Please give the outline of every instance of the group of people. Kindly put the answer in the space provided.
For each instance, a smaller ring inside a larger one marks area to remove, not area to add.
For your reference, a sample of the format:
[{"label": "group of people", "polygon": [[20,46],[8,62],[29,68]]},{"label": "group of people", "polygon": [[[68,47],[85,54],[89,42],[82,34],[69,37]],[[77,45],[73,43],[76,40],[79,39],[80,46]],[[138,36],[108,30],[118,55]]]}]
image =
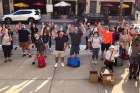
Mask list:
[{"label": "group of people", "polygon": [[125,20],[120,23],[114,26],[104,26],[99,22],[91,23],[85,22],[81,22],[78,24],[65,24],[60,26],[52,22],[44,23],[42,23],[41,29],[38,28],[36,24],[32,23],[27,26],[24,24],[19,23],[15,26],[14,30],[9,26],[4,24],[0,26],[0,34],[2,45],[2,47],[5,59],[4,62],[12,61],[11,56],[12,55],[13,43],[15,39],[13,37],[13,33],[15,33],[18,37],[19,45],[21,48],[23,52],[22,56],[24,57],[28,55],[30,57],[32,57],[32,48],[36,48],[37,49],[36,56],[34,59],[32,64],[35,64],[38,55],[42,55],[47,56],[47,52],[51,49],[52,41],[55,41],[55,52],[54,50],[55,58],[55,62],[54,67],[57,67],[60,60],[61,66],[64,66],[65,49],[70,48],[70,56],[78,56],[79,54],[81,41],[84,36],[86,43],[86,49],[84,50],[91,50],[92,54],[92,62],[93,64],[97,64],[99,60],[99,54],[101,49],[101,60],[104,60],[104,64],[113,72],[113,66],[118,64],[117,62],[119,58],[130,61],[130,74],[129,79],[138,79],[140,70],[138,69],[137,71],[138,73],[134,74],[133,68],[135,65],[135,68],[140,68],[140,61],[138,57],[140,56],[140,49],[139,44],[140,42],[139,35],[136,28],[132,25],[131,25],[126,21]]}]

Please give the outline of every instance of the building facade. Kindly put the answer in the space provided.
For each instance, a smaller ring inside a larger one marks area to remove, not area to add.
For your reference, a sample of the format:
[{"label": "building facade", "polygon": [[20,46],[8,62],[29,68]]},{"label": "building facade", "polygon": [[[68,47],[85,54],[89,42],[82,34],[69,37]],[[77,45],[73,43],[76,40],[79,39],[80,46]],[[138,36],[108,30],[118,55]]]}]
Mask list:
[{"label": "building facade", "polygon": [[11,13],[14,9],[13,4],[13,0],[0,0],[0,16],[4,15],[5,14]]},{"label": "building facade", "polygon": [[[95,14],[106,14],[112,16],[116,16],[118,15],[120,11],[118,10],[120,9],[119,6],[121,1],[125,2],[123,3],[129,6],[128,8],[124,8],[123,11],[124,15],[132,15],[135,9],[135,5],[136,6],[140,9],[140,0],[62,0],[65,1],[71,4],[71,7],[65,8],[64,9],[62,12],[65,12],[66,10],[66,14],[76,15],[81,16],[83,14],[90,14],[88,13]],[[0,0],[0,15],[7,14],[14,10],[18,10],[16,9],[18,8],[14,7],[14,4],[20,2],[24,2],[28,4],[29,4],[29,8],[40,8],[43,12],[44,13],[46,13],[46,6],[40,7],[42,6],[36,7],[34,7],[32,4],[36,2],[41,2],[45,4],[49,3],[48,2],[48,1],[52,3],[53,5],[57,3],[63,1],[61,0]],[[54,6],[54,13],[52,14],[57,15],[60,10],[60,8],[55,8]]]},{"label": "building facade", "polygon": [[135,4],[137,9],[140,11],[140,0],[135,0]]}]

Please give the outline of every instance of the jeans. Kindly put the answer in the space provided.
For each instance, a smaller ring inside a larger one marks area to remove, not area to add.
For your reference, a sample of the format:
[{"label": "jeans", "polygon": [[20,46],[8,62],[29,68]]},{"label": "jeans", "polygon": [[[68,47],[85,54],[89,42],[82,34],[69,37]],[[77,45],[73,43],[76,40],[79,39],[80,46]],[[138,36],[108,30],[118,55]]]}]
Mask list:
[{"label": "jeans", "polygon": [[93,48],[92,51],[92,58],[94,61],[95,57],[97,61],[98,60],[98,56],[99,54],[100,48]]},{"label": "jeans", "polygon": [[70,55],[74,55],[74,54],[78,55],[79,53],[80,48],[79,45],[72,45],[70,51]]},{"label": "jeans", "polygon": [[5,59],[6,58],[11,57],[11,52],[12,48],[11,50],[11,45],[2,45],[2,47]]}]

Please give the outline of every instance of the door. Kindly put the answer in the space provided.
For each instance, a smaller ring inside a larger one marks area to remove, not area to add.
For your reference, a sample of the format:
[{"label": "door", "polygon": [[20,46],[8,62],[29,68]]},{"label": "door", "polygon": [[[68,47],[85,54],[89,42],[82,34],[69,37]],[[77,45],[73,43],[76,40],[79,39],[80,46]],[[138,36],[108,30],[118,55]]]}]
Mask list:
[{"label": "door", "polygon": [[2,0],[3,8],[3,14],[9,14],[10,12],[10,5],[9,0]]}]

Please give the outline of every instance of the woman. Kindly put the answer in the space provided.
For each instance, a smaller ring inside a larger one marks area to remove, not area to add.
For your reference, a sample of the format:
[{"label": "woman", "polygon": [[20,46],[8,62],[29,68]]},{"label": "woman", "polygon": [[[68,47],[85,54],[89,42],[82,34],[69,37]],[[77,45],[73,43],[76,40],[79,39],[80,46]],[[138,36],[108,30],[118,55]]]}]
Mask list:
[{"label": "woman", "polygon": [[48,49],[48,43],[50,35],[50,27],[47,25],[46,25],[43,30],[42,36],[43,42],[45,44],[46,52]]},{"label": "woman", "polygon": [[99,55],[99,53],[101,45],[101,38],[100,38],[98,33],[96,32],[92,34],[94,35],[90,37],[88,41],[89,42],[91,42],[92,48],[92,54],[93,52],[92,59],[93,63],[97,64],[98,59]]},{"label": "woman", "polygon": [[132,38],[128,32],[128,31],[129,30],[125,29],[120,36],[120,42],[121,52],[120,50],[121,54],[121,57],[125,59],[128,59],[127,54],[128,56],[128,50],[130,43],[132,40]]},{"label": "woman", "polygon": [[30,27],[31,33],[31,40],[34,45],[35,42],[35,35],[38,31],[38,29],[36,25],[37,24],[31,24],[31,29]]},{"label": "woman", "polygon": [[12,47],[11,49],[12,40],[11,35],[8,30],[4,25],[1,32],[2,34],[2,41],[1,39],[2,43],[2,47],[5,59],[4,61],[5,63],[9,61],[9,62],[13,61],[11,59],[11,53]]}]

